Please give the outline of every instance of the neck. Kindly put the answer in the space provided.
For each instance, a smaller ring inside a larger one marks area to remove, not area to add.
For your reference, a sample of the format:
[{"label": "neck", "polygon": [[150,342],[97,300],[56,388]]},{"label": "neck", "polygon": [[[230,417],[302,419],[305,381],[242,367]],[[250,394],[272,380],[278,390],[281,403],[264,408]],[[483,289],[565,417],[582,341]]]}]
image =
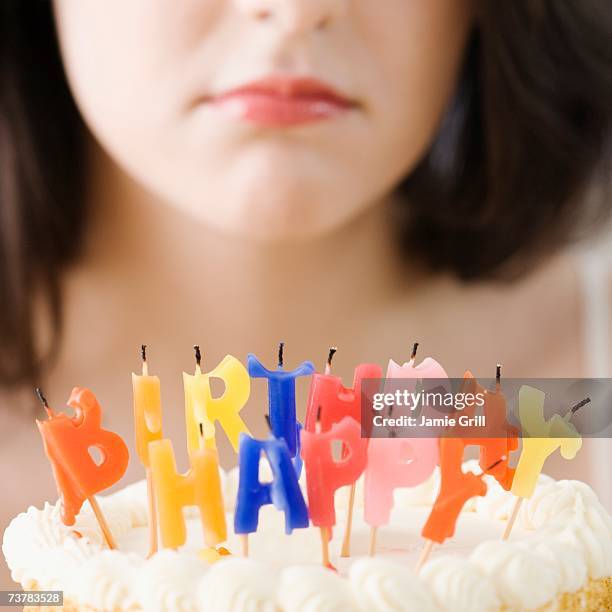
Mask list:
[{"label": "neck", "polygon": [[92,215],[83,264],[105,277],[124,303],[124,309],[149,318],[151,326],[170,317],[199,330],[204,319],[207,338],[213,326],[220,335],[244,338],[257,347],[265,335],[265,343],[295,336],[298,330],[311,337],[325,336],[320,351],[334,341],[336,330],[347,327],[347,315],[358,325],[367,323],[368,314],[406,286],[401,280],[409,274],[396,251],[389,224],[389,202],[378,202],[347,225],[333,232],[306,240],[279,244],[255,242],[245,238],[220,235],[171,204],[159,200],[138,185],[100,151],[95,151],[92,167],[91,192]]}]

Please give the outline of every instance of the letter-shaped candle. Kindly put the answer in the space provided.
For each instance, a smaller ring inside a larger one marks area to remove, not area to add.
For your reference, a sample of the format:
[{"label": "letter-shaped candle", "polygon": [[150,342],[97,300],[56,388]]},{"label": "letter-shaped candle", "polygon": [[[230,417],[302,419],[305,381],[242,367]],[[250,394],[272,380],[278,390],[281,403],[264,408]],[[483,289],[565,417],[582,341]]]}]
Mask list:
[{"label": "letter-shaped candle", "polygon": [[147,485],[149,537],[150,545],[148,557],[152,556],[157,550],[157,528],[156,505],[152,475],[149,462],[148,446],[150,442],[162,439],[162,420],[160,382],[158,377],[149,374],[146,352],[146,345],[142,345],[141,349],[142,361],[142,376],[132,373],[133,403],[137,452],[141,462],[145,469]]},{"label": "letter-shaped candle", "polygon": [[[92,501],[94,495],[116,483],[124,474],[128,464],[129,455],[127,446],[119,435],[101,428],[102,410],[94,394],[89,389],[74,387],[67,404],[75,410],[75,416],[71,418],[63,413],[56,414],[47,407],[49,418],[44,421],[36,421],[42,437],[46,454],[51,463],[61,502],[61,514],[63,523],[69,526],[75,524],[75,518],[86,499]],[[102,456],[102,460],[98,465],[88,451],[93,447],[97,448]]]},{"label": "letter-shaped candle", "polygon": [[393,503],[393,492],[395,488],[418,486],[429,478],[438,462],[438,438],[373,438],[369,441],[367,466],[365,472],[365,521],[373,528],[388,524]]},{"label": "letter-shaped candle", "polygon": [[[257,531],[259,511],[263,505],[270,504],[285,514],[285,530],[289,535],[293,529],[309,527],[308,512],[285,440],[272,437],[266,440],[256,440],[244,433],[240,439],[239,464],[239,483],[234,521],[235,533],[245,535]],[[262,484],[259,479],[259,467],[262,454],[267,458],[272,471],[272,482]]]},{"label": "letter-shaped candle", "polygon": [[[246,369],[239,360],[228,354],[215,369],[205,374],[200,371],[199,356],[195,375],[183,373],[185,396],[186,423],[188,448],[190,453],[199,448],[201,443],[200,424],[203,424],[205,444],[207,448],[216,448],[215,441],[214,425],[217,420],[225,432],[235,451],[238,451],[240,433],[248,433],[248,429],[239,413],[246,403],[250,392],[250,379]],[[226,386],[223,395],[217,398],[212,397],[210,378],[221,378]]]},{"label": "letter-shaped candle", "polygon": [[440,461],[441,475],[440,490],[429,516],[422,530],[422,536],[430,541],[440,543],[454,535],[456,522],[459,515],[465,503],[472,497],[486,495],[487,488],[481,477],[470,472],[464,473],[462,468],[465,440],[456,438],[441,438],[440,443]]},{"label": "letter-shaped candle", "polygon": [[136,448],[140,461],[145,468],[149,466],[148,444],[152,441],[162,439],[162,419],[160,385],[159,377],[149,375],[145,360],[143,360],[143,372],[141,376],[132,372],[133,400],[136,441]]},{"label": "letter-shaped candle", "polygon": [[177,548],[186,542],[186,531],[183,506],[196,506],[199,510],[205,543],[212,547],[226,540],[226,525],[217,454],[216,450],[208,448],[198,449],[189,453],[190,468],[186,474],[178,474],[171,439],[152,441],[149,446],[150,461],[157,500],[161,538],[163,546],[169,548]]},{"label": "letter-shaped candle", "polygon": [[[393,501],[393,492],[395,488],[417,486],[429,478],[439,461],[438,438],[419,438],[403,439],[402,438],[374,438],[369,441],[368,462],[365,474],[365,520],[372,527],[378,527],[388,523]],[[431,378],[436,379],[447,379],[447,374],[438,362],[428,357],[416,367],[413,366],[414,360],[400,365],[391,359],[388,365],[386,379],[412,379],[415,383],[419,379]]]},{"label": "letter-shaped candle", "polygon": [[340,422],[346,416],[352,417],[357,423],[361,423],[362,380],[367,379],[382,379],[382,368],[377,364],[360,364],[355,368],[353,388],[348,388],[343,386],[341,378],[330,374],[314,373],[312,380],[307,406],[305,429],[309,432],[314,432],[317,422],[317,415],[321,407],[319,423],[322,431],[328,431],[333,424]]},{"label": "letter-shaped candle", "polygon": [[[339,423],[334,423],[328,431],[320,432],[302,431],[302,453],[306,474],[309,511],[312,523],[319,527],[332,528],[336,523],[334,500],[334,493],[339,487],[352,484],[357,480],[365,468],[367,456],[367,439],[361,438],[361,427],[354,418],[346,415]],[[342,459],[336,463],[333,456],[332,443],[336,440],[342,442],[345,452]]]},{"label": "letter-shaped candle", "polygon": [[296,416],[295,381],[297,377],[311,375],[314,371],[314,365],[309,361],[305,361],[292,371],[287,371],[283,369],[282,357],[279,361],[277,370],[269,370],[252,354],[248,354],[248,372],[252,378],[266,378],[268,382],[269,414],[272,432],[275,437],[285,439],[290,457],[294,458],[299,451],[297,437],[299,428]]},{"label": "letter-shaped candle", "polygon": [[[509,466],[510,453],[518,448],[519,431],[508,422],[506,411],[506,401],[499,385],[495,392],[484,389],[468,370],[464,375],[464,384],[462,391],[468,393],[484,395],[484,404],[483,411],[485,418],[485,427],[480,429],[479,436],[473,442],[480,444],[479,466],[487,474],[494,477],[505,490],[510,490],[513,480],[515,470]],[[473,410],[466,409],[464,412],[474,414]],[[488,433],[492,437],[482,437],[487,435]]]},{"label": "letter-shaped candle", "polygon": [[545,461],[558,447],[564,459],[573,459],[581,448],[582,438],[573,425],[558,414],[553,415],[550,420],[544,420],[544,407],[545,395],[542,391],[524,384],[519,391],[519,417],[524,434],[522,440],[523,446],[515,472],[511,490],[514,495],[521,498],[528,498],[532,496]]}]

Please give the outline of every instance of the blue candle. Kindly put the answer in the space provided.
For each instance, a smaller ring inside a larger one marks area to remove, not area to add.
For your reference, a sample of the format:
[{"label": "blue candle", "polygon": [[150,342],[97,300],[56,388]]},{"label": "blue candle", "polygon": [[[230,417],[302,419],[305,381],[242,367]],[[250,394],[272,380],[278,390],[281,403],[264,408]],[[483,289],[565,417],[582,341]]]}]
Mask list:
[{"label": "blue candle", "polygon": [[[298,479],[284,439],[276,439],[272,436],[266,440],[256,440],[244,433],[240,436],[239,459],[239,482],[234,521],[234,530],[236,534],[248,534],[257,530],[259,511],[263,505],[270,504],[285,514],[285,530],[288,535],[293,529],[309,527],[308,510],[298,483]],[[259,467],[263,451],[271,467],[273,477],[271,482],[262,484],[259,480]]]},{"label": "blue candle", "polygon": [[291,458],[299,456],[299,431],[300,427],[296,417],[295,383],[297,377],[311,375],[315,369],[313,363],[309,361],[305,361],[292,371],[284,371],[283,356],[283,343],[280,342],[278,366],[276,370],[269,370],[252,354],[248,354],[248,373],[253,378],[266,378],[268,382],[269,412],[272,433],[277,438],[285,440]]}]

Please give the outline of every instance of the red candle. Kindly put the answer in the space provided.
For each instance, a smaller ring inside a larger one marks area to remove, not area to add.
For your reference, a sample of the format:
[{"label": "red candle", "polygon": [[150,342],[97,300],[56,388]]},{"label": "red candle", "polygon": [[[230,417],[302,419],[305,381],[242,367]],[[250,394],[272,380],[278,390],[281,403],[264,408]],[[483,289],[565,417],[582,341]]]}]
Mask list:
[{"label": "red candle", "polygon": [[[366,379],[375,379],[379,381],[382,377],[382,368],[376,364],[361,364],[355,369],[353,387],[349,388],[343,386],[342,381],[338,376],[331,375],[331,365],[332,359],[337,349],[331,346],[324,375],[319,373],[313,374],[307,406],[305,425],[306,430],[313,432],[317,426],[323,431],[328,431],[334,424],[339,423],[345,416],[351,416],[357,423],[362,424],[362,382]],[[352,526],[352,519],[355,494],[354,480],[350,490],[347,512],[346,527],[343,539],[341,556],[346,557],[350,556],[350,545]],[[365,407],[371,407],[373,402],[367,401]],[[346,456],[347,449],[343,447],[342,456]],[[369,394],[374,393],[375,389],[368,389]],[[370,421],[366,421],[369,427]]]},{"label": "red candle", "polygon": [[[359,423],[348,415],[325,432],[302,431],[302,455],[305,466],[310,519],[315,526],[332,528],[336,521],[334,503],[334,493],[340,487],[355,482],[364,470],[367,456],[367,439],[361,438],[361,429]],[[346,457],[339,461],[333,460],[332,441],[341,441],[346,452]]]},{"label": "red candle", "polygon": [[361,410],[362,380],[367,379],[382,379],[382,368],[376,364],[361,364],[355,369],[353,387],[349,388],[343,386],[341,378],[335,375],[318,373],[313,374],[307,406],[305,425],[307,431],[314,432],[317,421],[317,413],[321,406],[320,425],[322,431],[328,431],[333,424],[341,421],[345,416],[349,416],[361,424]]},{"label": "red candle", "polygon": [[[128,463],[129,455],[127,446],[119,435],[101,428],[102,410],[94,394],[89,389],[74,387],[67,404],[76,410],[73,418],[63,413],[56,414],[50,409],[41,394],[49,418],[44,421],[36,421],[43,440],[45,451],[52,467],[61,502],[63,524],[72,525],[84,502],[88,498],[97,516],[99,510],[93,496],[117,482],[124,474]],[[93,447],[101,452],[102,460],[98,465],[88,450]]]}]

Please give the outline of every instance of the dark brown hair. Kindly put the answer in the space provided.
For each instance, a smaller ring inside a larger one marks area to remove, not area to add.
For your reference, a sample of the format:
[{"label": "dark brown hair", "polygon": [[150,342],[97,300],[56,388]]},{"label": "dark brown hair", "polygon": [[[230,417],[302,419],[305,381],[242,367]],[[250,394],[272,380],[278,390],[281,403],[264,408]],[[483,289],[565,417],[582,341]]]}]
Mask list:
[{"label": "dark brown hair", "polygon": [[[400,242],[436,269],[446,269],[467,280],[516,275],[603,219],[610,207],[603,197],[590,197],[597,172],[607,178],[612,110],[612,6],[605,0],[517,0],[498,2],[483,0],[467,52],[458,90],[429,153],[400,187],[407,204],[401,208]],[[85,225],[83,142],[85,130],[67,85],[56,40],[50,0],[1,0],[0,5],[0,298],[3,310],[0,320],[0,383],[23,383],[37,376],[46,356],[35,343],[34,304],[43,303],[48,309],[56,339],[59,334],[61,319],[60,283],[65,266],[77,257]]]}]

